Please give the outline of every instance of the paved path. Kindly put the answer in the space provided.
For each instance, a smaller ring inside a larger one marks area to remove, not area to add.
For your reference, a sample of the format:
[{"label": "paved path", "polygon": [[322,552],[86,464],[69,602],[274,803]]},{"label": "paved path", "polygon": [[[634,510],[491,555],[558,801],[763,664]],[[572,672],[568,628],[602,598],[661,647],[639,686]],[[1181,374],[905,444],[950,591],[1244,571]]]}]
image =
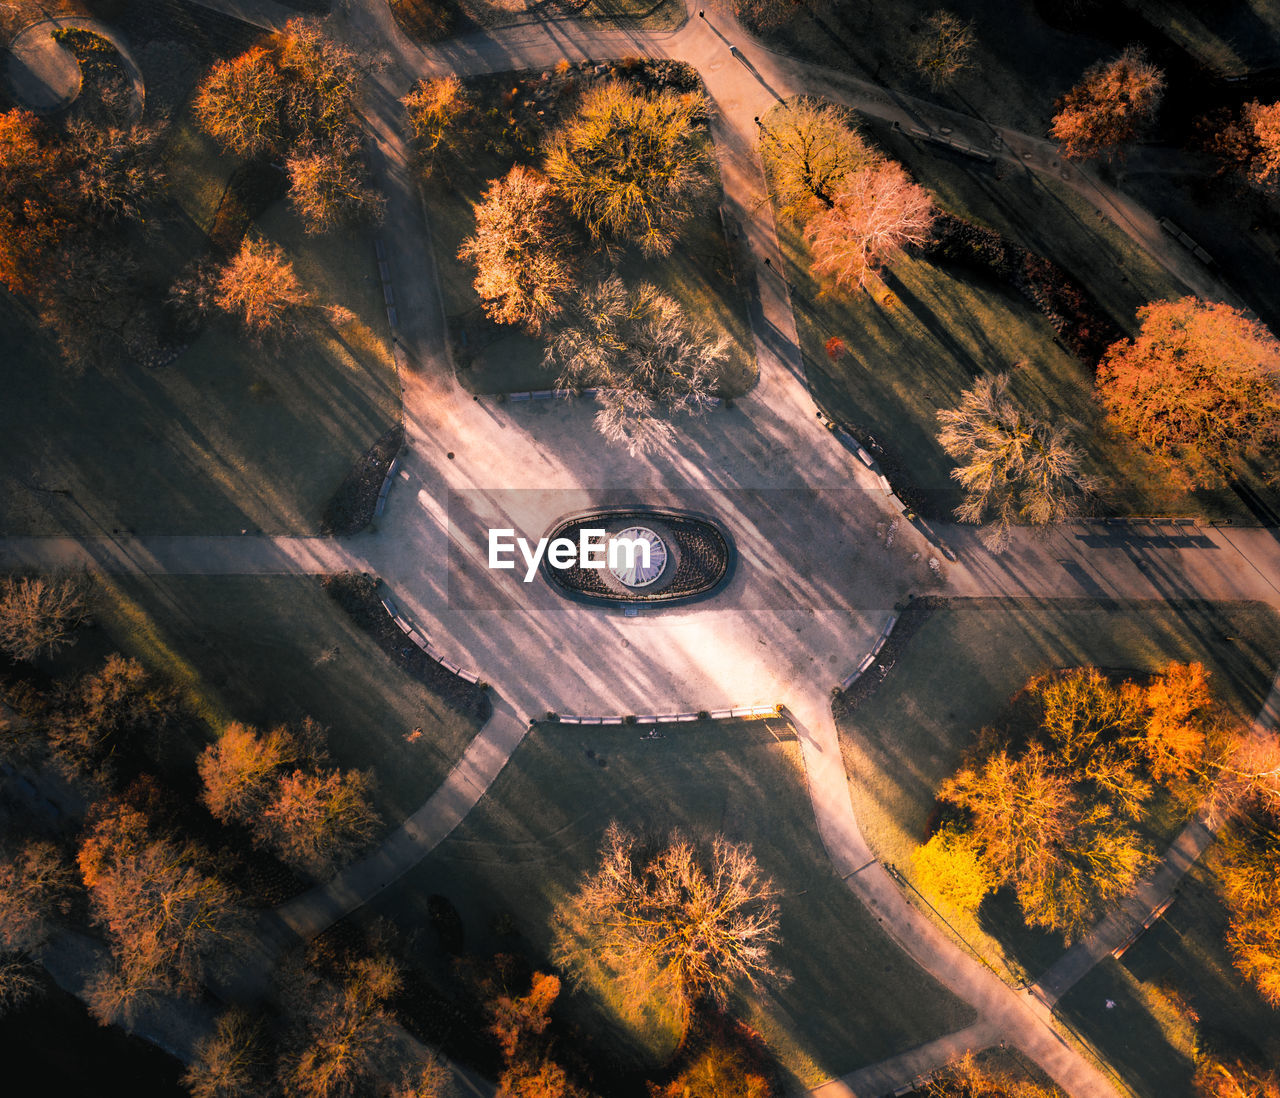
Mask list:
[{"label": "paved path", "polygon": [[140,118],[145,102],[145,85],[139,69],[122,37],[110,26],[92,18],[70,16],[43,20],[23,28],[10,43],[5,73],[12,92],[19,102],[35,111],[50,112],[62,109],[74,102],[81,89],[81,67],[71,51],[53,38],[53,31],[63,28],[78,29],[89,31],[111,42],[116,49],[133,87],[135,116]]},{"label": "paved path", "polygon": [[[276,926],[307,937],[361,905],[432,850],[478,801],[524,736],[528,716],[543,712],[685,711],[717,705],[785,702],[799,733],[817,826],[836,869],[909,956],[978,1012],[978,1024],[888,1064],[828,1085],[825,1095],[864,1093],[884,1078],[1002,1035],[1077,1098],[1114,1094],[1110,1082],[1059,1039],[1043,1002],[1015,992],[956,947],[910,904],[872,855],[857,827],[828,694],[868,647],[897,601],[927,584],[930,547],[903,523],[891,548],[873,536],[898,516],[869,473],[819,425],[805,383],[786,286],[762,262],[779,254],[755,143],[755,117],[783,95],[833,89],[856,106],[917,124],[956,120],[933,107],[760,50],[734,27],[692,19],[678,31],[658,35],[561,22],[510,28],[423,48],[403,39],[381,0],[351,0],[331,25],[351,41],[384,51],[393,64],[370,75],[363,108],[377,174],[388,202],[387,260],[396,290],[407,441],[402,473],[376,533],[336,542],[277,538],[148,538],[93,541],[10,539],[0,542],[0,565],[80,562],[107,569],[160,572],[375,570],[437,647],[495,682],[496,713],[436,793],[371,856],[276,912]],[[677,57],[698,67],[714,103],[713,128],[729,214],[743,226],[758,285],[751,317],[761,381],[749,396],[681,431],[679,445],[637,461],[604,444],[591,428],[591,407],[559,402],[496,409],[461,392],[452,376],[425,220],[402,135],[398,98],[420,76],[545,67],[559,60],[637,55]],[[741,558],[735,580],[717,599],[690,610],[647,611],[633,620],[563,601],[547,588],[484,567],[484,530],[507,525],[536,538],[564,513],[637,497],[712,514],[734,534]],[[1280,585],[1280,547],[1270,531],[1168,531],[1142,539],[1084,527],[1061,530],[1044,542],[1021,536],[1003,558],[990,558],[970,531],[946,530],[961,559],[948,569],[948,590],[958,595],[1263,598],[1275,603]],[[1224,296],[1116,194],[1103,207],[1191,285]],[[1057,170],[1042,142],[1005,132],[1003,155],[1042,170]],[[238,10],[260,25],[279,25],[276,6],[237,0],[208,6]],[[1073,169],[1066,183],[1091,192],[1098,184]],[[742,44],[742,61],[728,54],[729,40]]]}]

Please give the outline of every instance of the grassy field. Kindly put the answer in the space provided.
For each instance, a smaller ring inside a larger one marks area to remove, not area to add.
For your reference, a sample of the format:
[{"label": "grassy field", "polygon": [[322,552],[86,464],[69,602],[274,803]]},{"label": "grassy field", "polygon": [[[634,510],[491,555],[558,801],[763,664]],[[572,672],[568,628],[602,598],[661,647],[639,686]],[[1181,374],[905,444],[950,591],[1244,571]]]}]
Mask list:
[{"label": "grassy field", "polygon": [[682,0],[443,0],[391,0],[391,9],[408,35],[423,41],[432,42],[485,27],[497,27],[566,19],[591,20],[622,25],[642,26],[651,30],[666,30],[678,28],[688,17]]},{"label": "grassy field", "polygon": [[[106,577],[99,580],[95,628],[66,657],[82,667],[96,663],[109,651],[122,651],[179,683],[190,707],[202,717],[207,737],[231,719],[266,727],[311,716],[329,729],[330,755],[343,767],[373,768],[378,781],[378,806],[387,822],[397,821],[415,809],[433,792],[477,730],[475,724],[444,705],[426,687],[400,672],[372,642],[354,626],[313,577]],[[172,746],[171,768],[194,779],[194,758],[208,739]],[[404,737],[417,727],[425,734],[409,744]]]},{"label": "grassy field", "polygon": [[[740,1005],[777,1055],[790,1082],[805,1087],[918,1044],[967,1022],[968,1010],[896,949],[832,871],[814,824],[797,743],[773,737],[787,730],[781,721],[683,725],[657,740],[644,740],[636,728],[610,730],[540,725],[526,739],[480,803],[447,841],[371,906],[406,927],[426,926],[428,895],[445,894],[461,912],[471,952],[512,947],[494,938],[488,929],[495,915],[510,913],[534,957],[546,954],[553,908],[594,864],[603,832],[611,819],[636,832],[662,835],[676,827],[703,838],[717,831],[751,845],[763,868],[781,889],[782,960],[793,981]],[[675,1037],[672,1019],[659,1001],[644,1020],[624,1015],[605,987],[591,987],[568,1005],[589,1033],[609,1032],[610,1054],[632,1063],[658,1063],[671,1051]]]},{"label": "grassy field", "polygon": [[[1258,603],[1172,604],[1012,600],[959,600],[935,613],[917,632],[878,692],[841,722],[841,737],[855,808],[864,833],[876,854],[911,876],[910,853],[926,836],[934,809],[934,791],[955,769],[975,730],[1000,720],[1012,695],[1033,675],[1060,668],[1085,665],[1149,672],[1173,659],[1204,661],[1218,693],[1242,714],[1256,714],[1280,659],[1280,621],[1273,611]],[[1001,893],[984,903],[977,920],[958,921],[961,931],[994,959],[1004,956],[1014,974],[1037,976],[1062,954],[1061,938],[1027,930],[1011,897]],[[1150,822],[1152,841],[1170,836],[1180,822],[1168,811]]]},{"label": "grassy field", "polygon": [[[1142,1098],[1196,1098],[1191,1083],[1196,1045],[1222,1054],[1241,1055],[1262,1063],[1280,1063],[1280,1012],[1268,1006],[1236,971],[1222,942],[1226,917],[1211,870],[1197,864],[1182,885],[1174,905],[1117,961],[1107,959],[1064,998],[1058,1008]],[[1188,1016],[1186,1006],[1194,1012],[1196,1020]]]},{"label": "grassy field", "polygon": [[[826,290],[808,274],[809,253],[797,228],[782,226],[780,231],[806,367],[817,397],[833,415],[868,431],[884,447],[904,487],[913,488],[921,506],[937,517],[947,516],[960,499],[949,474],[954,464],[937,443],[937,411],[954,406],[979,375],[1011,371],[1014,393],[1039,414],[1071,426],[1087,455],[1085,468],[1103,481],[1101,507],[1105,513],[1215,517],[1243,515],[1243,507],[1233,492],[1211,490],[1189,493],[1162,467],[1108,425],[1093,395],[1093,369],[1060,346],[1049,323],[1019,294],[989,277],[909,256],[896,260],[883,276],[890,295]],[[1146,301],[1182,295],[1183,289],[1073,191],[1045,177],[1011,168],[963,163],[952,154],[927,152],[906,138],[867,124],[866,131],[935,195],[940,206],[1057,262],[1088,288],[1122,330],[1133,331],[1135,310]],[[843,340],[846,352],[833,361],[824,348],[833,335]]]},{"label": "grassy field", "polygon": [[[109,370],[67,371],[29,315],[10,297],[0,294],[0,323],[10,340],[0,370],[7,398],[0,406],[0,507],[6,533],[76,530],[92,534],[116,531],[180,533],[307,532],[317,530],[324,505],[347,471],[400,414],[398,382],[388,349],[372,245],[367,231],[308,236],[283,203],[268,210],[256,229],[285,249],[317,304],[346,306],[353,318],[334,325],[320,309],[307,320],[304,337],[274,349],[255,346],[226,323],[211,323],[174,363],[150,369],[134,362]],[[171,205],[143,243],[154,293],[161,299],[185,265],[201,254],[208,226],[233,164],[186,124],[176,126],[170,151]]]},{"label": "grassy field", "polygon": [[[482,305],[473,288],[475,267],[458,259],[459,246],[475,229],[474,209],[491,180],[506,173],[513,161],[484,149],[486,134],[476,140],[465,171],[456,173],[452,188],[432,182],[426,190],[437,262],[460,382],[474,392],[491,394],[553,387],[556,373],[543,367],[543,343],[514,327],[493,324],[484,317]],[[756,366],[745,301],[745,271],[734,267],[714,201],[702,216],[692,222],[670,256],[649,260],[634,249],[624,249],[616,269],[625,282],[650,281],[679,302],[688,315],[731,337],[730,356],[721,368],[719,388],[727,397],[742,394],[755,383]],[[576,69],[570,74],[553,73],[545,83],[535,74],[518,74],[497,80],[479,79],[471,83],[484,105],[502,103],[502,110],[520,120],[521,142],[535,150],[544,133],[554,128],[557,113],[571,110],[577,95],[559,90],[582,77]],[[510,86],[520,91],[510,102],[499,92]],[[713,193],[719,199],[718,179]]]}]

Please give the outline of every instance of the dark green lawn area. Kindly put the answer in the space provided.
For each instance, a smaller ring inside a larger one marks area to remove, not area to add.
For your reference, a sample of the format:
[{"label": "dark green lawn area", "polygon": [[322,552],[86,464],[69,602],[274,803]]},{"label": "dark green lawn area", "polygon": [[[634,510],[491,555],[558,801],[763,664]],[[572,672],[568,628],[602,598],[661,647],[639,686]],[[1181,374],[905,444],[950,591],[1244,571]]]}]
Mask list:
[{"label": "dark green lawn area", "polygon": [[[786,733],[782,721],[682,725],[656,740],[643,740],[638,729],[607,730],[540,725],[526,739],[477,807],[445,843],[371,906],[407,928],[428,925],[427,902],[430,893],[447,895],[462,915],[471,952],[512,947],[488,931],[495,914],[510,913],[534,956],[545,955],[554,906],[595,863],[603,832],[611,819],[636,832],[664,835],[674,827],[704,838],[720,830],[732,841],[749,842],[764,869],[781,889],[782,960],[794,981],[741,1005],[750,1021],[761,1031],[792,1082],[806,1087],[905,1049],[967,1023],[968,1010],[899,952],[833,872],[816,831],[797,743],[776,740],[771,729]],[[657,1005],[644,1021],[622,1018],[606,987],[591,987],[569,1005],[590,1033],[608,1032],[616,1054],[628,1061],[658,1062],[672,1051],[673,1019]]]},{"label": "dark green lawn area", "polygon": [[[480,133],[464,169],[455,173],[450,188],[434,181],[425,187],[434,246],[459,382],[473,392],[489,394],[553,388],[556,374],[542,366],[544,343],[516,327],[489,323],[473,287],[475,267],[458,259],[459,246],[475,229],[474,209],[492,179],[505,174],[513,164],[512,156],[498,156],[484,146],[497,131]],[[742,395],[754,384],[757,369],[746,304],[748,270],[731,256],[716,206],[721,194],[718,178],[707,211],[691,223],[670,256],[648,259],[633,248],[623,249],[615,271],[629,284],[649,280],[680,303],[688,315],[731,337],[730,355],[722,367],[718,388],[726,396]],[[577,99],[573,91],[559,93],[569,80],[582,82],[582,73],[576,69],[570,74],[552,73],[544,83],[538,73],[518,73],[498,79],[480,78],[469,82],[484,107],[500,107],[502,114],[485,125],[501,128],[503,114],[520,120],[512,140],[526,149],[521,162],[541,164],[536,152],[544,134],[554,129],[557,116],[571,111]],[[509,105],[503,92],[509,86],[520,90]],[[590,257],[583,263],[589,270],[601,265]],[[626,68],[615,65],[617,76],[626,80]]]},{"label": "dark green lawn area", "polygon": [[[96,534],[115,530],[166,533],[311,532],[316,530],[325,504],[353,463],[400,415],[398,383],[389,353],[371,237],[367,230],[308,236],[284,204],[276,204],[255,228],[283,247],[318,305],[344,305],[354,317],[335,325],[318,308],[308,320],[305,337],[276,348],[257,347],[229,325],[215,321],[173,364],[151,368],[136,364],[75,375],[61,365],[45,339],[14,299],[0,294],[0,328],[6,332],[6,350],[0,357],[0,505],[5,533],[75,530]],[[204,248],[204,237],[233,164],[186,124],[177,125],[170,150],[171,204],[146,238],[147,278],[158,296]]]},{"label": "dark green lawn area", "polygon": [[[984,275],[907,256],[894,261],[884,275],[886,293],[825,291],[808,273],[809,253],[796,227],[779,226],[806,367],[817,398],[833,415],[869,432],[886,450],[889,473],[933,517],[947,518],[960,499],[949,473],[954,464],[937,443],[937,411],[954,406],[979,375],[1011,371],[1014,391],[1035,413],[1069,426],[1086,452],[1085,469],[1102,480],[1101,513],[1240,518],[1248,514],[1237,495],[1224,489],[1187,492],[1168,471],[1108,425],[1093,395],[1093,370],[1061,346],[1047,320],[1020,294]],[[1146,301],[1181,296],[1185,290],[1076,193],[1044,175],[964,161],[952,153],[928,151],[905,137],[863,122],[867,133],[933,194],[941,207],[995,231],[1062,266],[1089,290],[1122,330],[1133,331],[1135,310]],[[845,352],[833,361],[824,348],[833,335],[844,341]]]},{"label": "dark green lawn area", "polygon": [[[263,727],[311,716],[329,729],[330,755],[343,767],[373,768],[378,784],[378,806],[386,822],[396,822],[417,808],[435,789],[478,729],[473,721],[448,708],[424,686],[401,672],[365,634],[359,631],[313,577],[184,577],[107,577],[99,580],[95,628],[66,657],[82,667],[98,661],[109,651],[121,651],[179,683],[189,704],[201,717],[205,737],[174,747],[168,763],[178,775],[194,775],[194,757],[226,721],[237,720]],[[417,727],[425,733],[410,744],[403,738]]]},{"label": "dark green lawn area", "polygon": [[[1227,915],[1217,894],[1214,874],[1203,865],[1196,865],[1182,885],[1174,905],[1117,961],[1107,959],[1062,1000],[1057,1010],[1083,1034],[1141,1098],[1195,1098],[1191,1084],[1195,1043],[1220,1055],[1238,1056],[1273,1065],[1280,1060],[1280,1012],[1268,1006],[1236,971],[1222,942]],[[1198,1014],[1198,1022],[1188,1017],[1178,998]],[[1107,999],[1117,1004],[1108,1011]]]},{"label": "dark green lawn area", "polygon": [[[1280,616],[1260,603],[1118,603],[960,599],[934,613],[914,635],[877,693],[841,722],[840,731],[854,804],[864,834],[877,855],[911,875],[910,853],[927,835],[938,785],[955,770],[974,731],[1001,720],[1010,698],[1034,675],[1061,668],[1086,665],[1138,672],[1154,670],[1171,660],[1200,660],[1211,670],[1213,687],[1238,711],[1252,717],[1260,707],[1280,659]],[[1015,975],[1039,976],[1064,951],[1060,937],[1027,930],[1012,899],[1001,893],[983,903],[978,921],[955,919],[964,933],[994,959],[1003,957]],[[1164,808],[1149,821],[1150,836],[1159,848],[1181,825],[1172,808]]]}]

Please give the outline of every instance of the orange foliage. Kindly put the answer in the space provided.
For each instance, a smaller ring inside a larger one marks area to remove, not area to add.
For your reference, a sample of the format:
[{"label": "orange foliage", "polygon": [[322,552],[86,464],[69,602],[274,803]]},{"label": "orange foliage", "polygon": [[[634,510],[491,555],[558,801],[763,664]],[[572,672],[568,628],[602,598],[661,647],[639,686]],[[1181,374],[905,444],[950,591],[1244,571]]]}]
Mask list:
[{"label": "orange foliage", "polygon": [[1155,118],[1164,91],[1164,76],[1161,70],[1148,62],[1140,49],[1129,49],[1111,63],[1100,63],[1087,70],[1082,81],[1059,100],[1050,133],[1062,144],[1064,156],[1075,159],[1115,154],[1123,144],[1132,143]]}]

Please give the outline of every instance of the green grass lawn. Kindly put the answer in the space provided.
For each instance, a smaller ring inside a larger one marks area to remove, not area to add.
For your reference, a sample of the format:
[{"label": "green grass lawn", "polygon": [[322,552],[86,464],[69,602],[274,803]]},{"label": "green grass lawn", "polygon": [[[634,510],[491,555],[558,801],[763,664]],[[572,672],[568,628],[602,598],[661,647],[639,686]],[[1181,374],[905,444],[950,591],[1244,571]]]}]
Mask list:
[{"label": "green grass lawn", "polygon": [[[76,530],[92,534],[116,530],[165,533],[313,532],[332,492],[359,457],[400,415],[398,382],[385,342],[386,329],[369,231],[309,235],[282,202],[268,210],[256,229],[283,247],[318,305],[343,305],[353,317],[335,324],[318,308],[305,324],[305,336],[278,347],[257,347],[227,323],[212,322],[174,363],[153,369],[134,363],[76,374],[61,366],[43,334],[15,299],[0,294],[0,322],[9,340],[0,368],[6,399],[0,403],[0,505],[6,533]],[[144,242],[149,282],[160,297],[187,264],[198,256],[227,176],[235,165],[186,125],[178,126],[171,147],[172,203]]]},{"label": "green grass lawn", "polygon": [[[435,789],[478,729],[473,721],[448,708],[424,686],[398,670],[365,634],[357,629],[313,577],[106,577],[99,580],[95,617],[98,624],[66,657],[79,666],[90,666],[111,651],[122,651],[177,682],[209,738],[230,719],[266,727],[311,716],[329,729],[330,754],[341,767],[373,768],[378,781],[377,805],[387,823],[394,823],[417,808]],[[179,775],[189,768],[194,781],[194,759],[208,739],[174,746],[172,765]],[[425,734],[409,744],[404,737],[417,727]]]},{"label": "green grass lawn", "polygon": [[[1172,659],[1204,661],[1220,696],[1250,718],[1260,708],[1280,658],[1280,622],[1275,612],[1259,603],[1172,604],[960,599],[934,613],[913,637],[878,691],[839,724],[855,809],[865,836],[877,855],[911,876],[911,852],[928,834],[937,786],[955,770],[974,731],[1001,720],[1010,699],[1032,675],[1083,664],[1138,672],[1155,670]],[[994,961],[1003,957],[1017,976],[1037,976],[1063,953],[1061,938],[1026,929],[1013,899],[1002,893],[985,901],[977,920],[954,920]],[[1152,841],[1167,839],[1180,824],[1168,809],[1149,822]]]},{"label": "green grass lawn", "polygon": [[[1240,976],[1222,942],[1227,917],[1211,871],[1198,863],[1184,881],[1176,899],[1165,915],[1116,961],[1109,958],[1064,997],[1057,1010],[1091,1041],[1093,1048],[1113,1066],[1141,1098],[1196,1098],[1191,1084],[1196,1046],[1273,1065],[1280,1060],[1280,1012],[1268,1006]],[[1179,999],[1192,1009],[1199,1020],[1189,1018]],[[1117,1004],[1107,1010],[1107,999]]]},{"label": "green grass lawn", "polygon": [[[432,181],[426,188],[434,248],[460,383],[473,392],[492,394],[554,387],[556,373],[543,367],[543,343],[517,328],[488,322],[473,287],[474,265],[457,259],[460,245],[475,229],[474,209],[491,180],[506,173],[513,163],[512,156],[498,156],[484,146],[490,134],[480,134],[464,171],[455,172],[451,187]],[[680,303],[688,315],[731,337],[729,356],[721,368],[718,388],[727,396],[741,395],[753,386],[757,370],[745,296],[749,272],[731,257],[716,205],[721,194],[718,179],[708,209],[691,223],[669,257],[645,258],[634,248],[623,249],[616,271],[628,284],[649,280]],[[471,82],[483,106],[500,106],[502,113],[518,119],[515,141],[536,151],[543,134],[554,129],[557,116],[572,109],[577,96],[553,92],[569,80],[582,80],[576,69],[572,74],[553,74],[545,84],[536,73],[477,79]],[[517,86],[521,92],[508,104],[502,90]],[[485,124],[500,127],[502,115]],[[583,265],[589,268],[599,265],[590,259]]]},{"label": "green grass lawn", "polygon": [[[1038,414],[1071,427],[1086,452],[1085,469],[1102,480],[1101,508],[1105,513],[1215,517],[1243,514],[1240,499],[1228,491],[1187,492],[1168,471],[1108,425],[1093,395],[1093,369],[1060,346],[1049,323],[1019,293],[983,275],[905,255],[884,272],[886,294],[827,290],[808,274],[809,252],[796,226],[780,226],[803,353],[815,394],[832,415],[869,431],[889,454],[890,477],[914,489],[921,506],[936,517],[948,517],[960,498],[949,473],[954,464],[937,443],[937,411],[954,406],[979,375],[1011,371],[1014,393]],[[1061,265],[1092,292],[1122,330],[1133,331],[1135,310],[1146,301],[1181,295],[1182,289],[1119,231],[1064,185],[1017,169],[962,163],[952,154],[928,152],[902,136],[867,125],[867,132],[931,191],[942,208],[989,228]],[[833,361],[824,348],[833,335],[844,341],[845,352]]]},{"label": "green grass lawn", "polygon": [[[682,725],[658,740],[643,740],[637,728],[610,730],[541,725],[532,731],[480,803],[447,841],[371,906],[407,928],[427,925],[429,894],[447,895],[462,915],[471,952],[511,947],[488,930],[495,914],[510,913],[534,956],[546,955],[552,910],[596,861],[602,835],[611,819],[636,832],[664,835],[676,827],[703,838],[719,831],[734,841],[750,843],[763,868],[782,890],[780,959],[794,980],[740,1005],[778,1057],[790,1082],[805,1087],[908,1048],[967,1023],[969,1010],[901,954],[833,872],[815,828],[798,746],[793,740],[777,741],[770,729],[786,732],[782,721]],[[658,1008],[642,1020],[624,1016],[605,988],[592,987],[568,1005],[589,1032],[607,1031],[615,1054],[629,1062],[658,1063],[672,1050],[675,1034],[671,1017]]]}]

